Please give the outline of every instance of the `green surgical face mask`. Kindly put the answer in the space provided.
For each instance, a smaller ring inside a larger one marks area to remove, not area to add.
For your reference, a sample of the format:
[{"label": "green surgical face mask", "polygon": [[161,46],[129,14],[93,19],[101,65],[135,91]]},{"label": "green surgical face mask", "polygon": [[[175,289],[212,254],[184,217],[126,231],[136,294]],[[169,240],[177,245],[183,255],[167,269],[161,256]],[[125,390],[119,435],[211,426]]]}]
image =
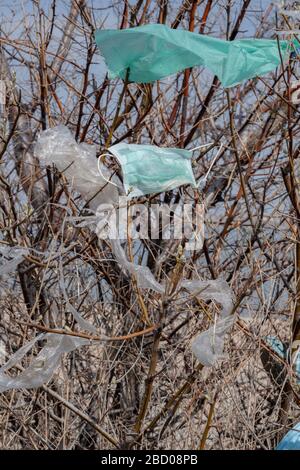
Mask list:
[{"label": "green surgical face mask", "polygon": [[[128,69],[130,81],[140,83],[148,83],[162,78],[190,67],[202,65],[210,69],[220,80],[224,87],[230,87],[240,83],[245,80],[268,73],[281,64],[281,60],[277,41],[266,39],[246,39],[227,41],[200,34],[178,29],[173,29],[161,24],[149,24],[143,26],[121,30],[97,30],[95,34],[95,40],[108,66],[110,78],[120,77],[125,80]],[[290,42],[285,40],[279,42],[283,61],[287,58],[291,49]]]},{"label": "green surgical face mask", "polygon": [[122,168],[124,184],[125,190],[129,198],[154,193],[158,193],[170,190],[185,184],[189,184],[196,188],[196,184],[191,164],[192,152],[187,150],[172,148],[161,148],[156,146],[120,143],[112,146],[108,149],[118,160]]}]

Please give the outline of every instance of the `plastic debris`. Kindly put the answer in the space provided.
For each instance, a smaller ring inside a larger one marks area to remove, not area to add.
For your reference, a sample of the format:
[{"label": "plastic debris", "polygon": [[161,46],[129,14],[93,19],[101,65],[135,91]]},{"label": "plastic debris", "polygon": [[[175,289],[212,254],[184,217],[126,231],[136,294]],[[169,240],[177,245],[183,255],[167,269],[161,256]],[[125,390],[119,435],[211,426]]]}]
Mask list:
[{"label": "plastic debris", "polygon": [[185,184],[190,184],[196,188],[196,183],[191,164],[192,152],[187,150],[172,148],[162,148],[157,146],[120,143],[110,147],[109,150],[118,160],[122,168],[125,190],[129,198],[154,193],[159,193],[170,190]]},{"label": "plastic debris", "polygon": [[[81,338],[58,334],[46,333],[37,336],[31,341],[16,352],[0,369],[0,393],[12,389],[26,389],[39,387],[50,380],[63,354],[68,353],[84,345],[90,344],[90,340]],[[30,351],[36,342],[41,340],[45,340],[46,344],[39,353],[32,361],[29,366],[18,375],[14,377],[9,376],[6,372],[11,368],[17,365],[22,358]]]},{"label": "plastic debris", "polygon": [[[107,64],[110,78],[121,77],[124,81],[129,71],[129,81],[140,83],[148,83],[162,78],[190,67],[199,66],[204,66],[210,69],[220,80],[224,87],[230,87],[240,83],[245,80],[268,73],[281,64],[281,60],[277,41],[269,39],[246,39],[227,41],[200,34],[178,29],[172,29],[162,24],[150,24],[132,28],[119,30],[97,30],[95,34],[95,40]],[[285,61],[290,51],[290,42],[284,40],[280,42],[281,55]]]},{"label": "plastic debris", "polygon": [[[121,189],[119,180],[108,186],[106,176],[102,177],[98,174],[95,156],[95,150],[84,144],[77,144],[68,129],[63,126],[59,126],[43,133],[40,137],[35,149],[36,155],[47,163],[55,163],[60,171],[64,171],[68,180],[74,184],[74,189],[81,193],[83,197],[88,198],[93,193],[97,193],[102,183],[106,185],[96,203],[101,204],[104,212],[104,206],[109,209],[105,221],[108,226],[108,233],[113,253],[117,261],[126,272],[135,277],[138,287],[144,289],[151,289],[160,294],[165,293],[165,286],[157,281],[148,267],[129,262],[120,241],[114,232],[113,215],[115,209],[114,204]],[[135,186],[131,192],[131,196],[164,191],[183,184],[189,183],[196,186],[191,166],[191,151],[138,145],[118,144],[108,149],[119,161],[123,168],[125,189],[130,192],[133,185]],[[214,300],[222,305],[222,311],[220,317],[211,328],[197,336],[193,342],[192,349],[197,358],[203,365],[212,366],[223,354],[224,338],[234,322],[234,315],[230,316],[233,309],[233,292],[225,280],[199,281],[183,280],[181,286],[193,295],[206,300]],[[68,298],[63,284],[61,284],[67,306],[80,326],[89,331],[95,332],[94,326],[85,321],[73,306],[68,302]],[[147,168],[150,175],[147,180]],[[153,173],[155,177],[153,182]]]},{"label": "plastic debris", "polygon": [[[180,286],[188,290],[191,294],[204,300],[214,300],[222,305],[222,311],[220,317],[211,328],[196,336],[192,343],[192,351],[200,362],[205,366],[211,367],[215,365],[216,361],[223,357],[224,342],[226,334],[230,331],[235,319],[234,315],[231,315],[234,306],[233,301],[234,296],[231,288],[225,280],[219,280],[205,281],[199,280],[195,281],[183,280]],[[153,275],[148,267],[137,265],[128,261],[119,240],[111,240],[112,250],[117,260],[125,271],[135,276],[138,287],[151,289],[161,294],[165,292],[165,287],[156,281]]]},{"label": "plastic debris", "polygon": [[234,305],[233,302],[233,291],[225,280],[221,279],[215,280],[187,280],[183,281],[181,285],[185,288],[192,294],[200,297],[204,300],[214,300],[222,305],[221,318],[224,318],[231,314]]},{"label": "plastic debris", "polygon": [[182,281],[182,287],[186,288],[190,293],[204,300],[214,300],[222,305],[222,310],[219,319],[215,321],[214,325],[207,330],[196,336],[192,343],[192,351],[200,362],[205,366],[214,366],[217,361],[223,357],[224,342],[226,334],[229,332],[234,322],[235,318],[232,313],[234,306],[233,302],[234,298],[232,290],[226,281],[216,279],[218,280],[206,281]]},{"label": "plastic debris", "polygon": [[60,279],[59,284],[63,293],[63,294],[66,304],[67,309],[71,312],[74,318],[81,328],[88,331],[93,333],[97,333],[97,331],[96,327],[84,319],[80,314],[72,305],[69,300],[66,290],[65,285],[63,273],[63,269],[62,260],[60,259],[59,267]]},{"label": "plastic debris", "polygon": [[300,423],[298,423],[286,434],[277,446],[275,450],[300,450]]},{"label": "plastic debris", "polygon": [[0,277],[15,271],[20,263],[24,260],[24,256],[29,254],[29,249],[22,247],[11,247],[7,245],[0,245]]},{"label": "plastic debris", "polygon": [[234,317],[232,316],[221,320],[217,320],[214,325],[207,330],[203,332],[195,338],[192,344],[192,350],[194,354],[201,363],[202,364],[209,367],[214,366],[217,361],[224,357],[224,343],[226,334],[229,332],[234,322]]},{"label": "plastic debris", "polygon": [[[119,193],[122,192],[122,184],[115,175],[112,179],[116,185],[108,185],[106,180],[99,175],[96,153],[96,146],[84,143],[78,144],[67,127],[60,125],[42,132],[39,137],[35,146],[34,155],[47,165],[55,164],[59,171],[63,172],[71,185],[83,196],[85,200],[90,201],[90,206],[94,211],[101,203],[117,201]],[[106,167],[102,164],[102,173],[106,173],[110,176]]]},{"label": "plastic debris", "polygon": [[147,289],[148,288],[162,294],[165,290],[164,286],[159,283],[155,280],[154,276],[148,267],[135,264],[128,261],[125,253],[118,239],[112,240],[111,241],[112,250],[119,264],[123,267],[125,271],[135,276],[137,283],[138,287]]},{"label": "plastic debris", "polygon": [[[264,339],[276,353],[283,359],[285,359],[289,364],[290,360],[290,349],[284,344],[276,337],[272,336],[268,336]],[[296,375],[296,379],[298,384],[300,384],[300,348],[299,348],[294,355],[292,359],[292,365]]]},{"label": "plastic debris", "polygon": [[272,336],[268,336],[264,338],[266,339],[265,340],[268,344],[273,350],[279,356],[283,359],[287,358],[286,357],[286,348],[284,344],[276,337]]}]

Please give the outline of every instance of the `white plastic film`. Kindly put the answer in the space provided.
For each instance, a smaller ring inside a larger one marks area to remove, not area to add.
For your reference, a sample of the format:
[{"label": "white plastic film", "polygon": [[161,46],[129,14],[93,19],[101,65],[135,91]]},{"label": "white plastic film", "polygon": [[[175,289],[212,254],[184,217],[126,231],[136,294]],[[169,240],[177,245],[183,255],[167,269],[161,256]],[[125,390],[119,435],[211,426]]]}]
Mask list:
[{"label": "white plastic film", "polygon": [[[63,354],[68,353],[84,345],[90,344],[90,340],[66,335],[48,333],[39,335],[27,344],[18,350],[9,360],[9,361],[0,368],[0,393],[12,389],[26,389],[39,387],[50,380]],[[6,371],[19,363],[19,362],[33,346],[38,340],[46,340],[46,344],[35,358],[31,362],[29,366],[18,375],[14,377],[9,376]]]},{"label": "white plastic film", "polygon": [[[73,186],[76,191],[80,192],[86,201],[90,201],[90,207],[95,211],[99,205],[108,201],[110,202],[117,201],[119,192],[122,192],[122,186],[118,178],[115,175],[112,179],[119,188],[114,185],[108,184],[106,180],[99,175],[96,153],[96,146],[83,143],[78,144],[67,127],[61,125],[50,129],[41,133],[37,141],[34,151],[35,156],[47,165],[55,164],[59,171],[63,172],[69,182]],[[105,165],[101,164],[101,171],[106,175],[108,171]],[[112,176],[108,173],[108,177]]]},{"label": "white plastic film", "polygon": [[218,359],[222,359],[223,353],[225,336],[230,330],[234,322],[233,307],[234,309],[234,298],[232,290],[225,280],[216,279],[218,280],[206,281],[183,281],[182,286],[188,290],[191,294],[204,300],[214,300],[222,306],[220,317],[209,329],[196,336],[192,343],[192,351],[200,362],[205,366],[214,366]]}]

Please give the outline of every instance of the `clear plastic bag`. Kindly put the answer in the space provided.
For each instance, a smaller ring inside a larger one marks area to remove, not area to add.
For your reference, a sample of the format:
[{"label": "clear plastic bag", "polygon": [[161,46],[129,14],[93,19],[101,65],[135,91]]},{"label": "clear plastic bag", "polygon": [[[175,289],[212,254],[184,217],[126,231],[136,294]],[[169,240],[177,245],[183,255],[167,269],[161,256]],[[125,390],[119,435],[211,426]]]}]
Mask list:
[{"label": "clear plastic bag", "polygon": [[24,255],[28,255],[29,251],[27,248],[19,247],[12,247],[5,245],[0,245],[0,277],[10,273],[15,272],[17,268],[20,263],[24,260]]},{"label": "clear plastic bag", "polygon": [[229,332],[234,322],[234,317],[230,316],[223,319],[217,320],[215,324],[207,330],[203,332],[195,338],[192,344],[192,350],[194,354],[201,363],[205,366],[211,367],[220,359],[224,356],[224,346],[225,336],[227,332]]},{"label": "clear plastic bag", "polygon": [[[95,211],[100,204],[107,202],[117,202],[119,193],[123,191],[120,180],[115,175],[112,179],[114,185],[108,184],[106,179],[101,176],[98,170],[98,164],[96,154],[96,147],[85,143],[77,143],[69,129],[66,126],[61,125],[44,131],[40,135],[35,146],[34,151],[35,156],[47,165],[55,164],[59,170],[64,173],[69,182],[73,186],[76,191],[80,192],[86,201],[90,201],[90,207]],[[101,164],[101,171],[109,177],[111,176],[108,171],[105,165]]]},{"label": "clear plastic bag", "polygon": [[200,362],[205,366],[214,366],[218,359],[222,359],[223,353],[225,336],[230,330],[234,322],[233,308],[234,306],[234,298],[233,291],[225,280],[218,279],[210,281],[195,280],[182,282],[182,287],[186,288],[191,294],[204,300],[214,300],[222,305],[222,310],[220,315],[220,319],[217,319],[212,327],[196,336],[192,343],[192,351]]}]

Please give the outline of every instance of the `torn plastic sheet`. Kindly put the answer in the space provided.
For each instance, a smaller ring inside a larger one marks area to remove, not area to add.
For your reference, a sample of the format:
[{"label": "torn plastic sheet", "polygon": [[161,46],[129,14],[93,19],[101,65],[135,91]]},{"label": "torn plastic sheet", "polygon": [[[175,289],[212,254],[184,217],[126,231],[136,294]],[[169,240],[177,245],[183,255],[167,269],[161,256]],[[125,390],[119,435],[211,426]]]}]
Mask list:
[{"label": "torn plastic sheet", "polygon": [[297,423],[283,438],[277,446],[275,450],[300,450],[300,423]]},{"label": "torn plastic sheet", "polygon": [[129,81],[140,83],[148,83],[194,66],[204,66],[211,70],[220,80],[224,87],[229,87],[240,83],[245,80],[268,73],[281,64],[280,54],[278,48],[280,46],[282,58],[286,61],[290,48],[290,41],[280,41],[279,46],[276,40],[268,39],[243,39],[228,41],[179,29],[172,29],[162,24],[149,24],[132,28],[119,30],[97,30],[95,34],[95,40],[107,64],[110,78],[118,77],[125,79],[129,70]]},{"label": "torn plastic sheet", "polygon": [[67,307],[80,327],[90,332],[95,333],[97,334],[97,330],[96,327],[83,318],[80,314],[72,305],[69,301],[66,290],[65,285],[64,279],[63,270],[62,260],[60,258],[59,267],[59,271],[60,275],[59,284],[63,294],[66,304]]},{"label": "torn plastic sheet", "polygon": [[164,286],[159,283],[155,280],[154,276],[148,267],[129,262],[119,240],[117,239],[110,240],[112,248],[113,253],[119,263],[124,269],[127,272],[134,276],[136,280],[138,287],[151,289],[161,294],[165,292]]},{"label": "torn plastic sheet", "polygon": [[224,343],[226,334],[228,333],[233,325],[234,321],[234,316],[230,316],[223,319],[217,320],[214,325],[207,330],[198,335],[192,342],[192,350],[194,354],[201,363],[202,364],[209,367],[214,366],[216,362],[224,357],[223,350],[224,352]]},{"label": "torn plastic sheet", "polygon": [[[200,362],[205,366],[213,366],[217,361],[223,357],[224,342],[226,334],[230,331],[235,319],[231,314],[234,306],[233,301],[233,293],[227,282],[223,280],[202,281],[198,280],[193,281],[185,280],[181,282],[181,287],[186,288],[191,294],[204,300],[214,300],[222,305],[222,311],[220,317],[213,326],[196,337],[192,343],[192,351]],[[128,261],[119,240],[111,240],[111,244],[113,252],[117,260],[126,271],[135,276],[139,288],[149,288],[161,294],[165,292],[165,287],[156,281],[153,274],[148,267],[137,265]]]},{"label": "torn plastic sheet", "polygon": [[[66,335],[47,333],[43,334],[37,336],[31,341],[16,352],[0,369],[0,393],[12,389],[26,389],[39,387],[50,380],[63,354],[68,353],[82,346],[90,344],[90,340],[83,338],[73,337]],[[31,362],[29,366],[18,375],[14,377],[9,376],[6,372],[11,368],[17,365],[22,358],[30,351],[36,342],[44,339],[46,343],[40,352]]]},{"label": "torn plastic sheet", "polygon": [[[193,281],[187,280],[182,281],[181,286],[189,291],[191,294],[204,300],[214,300],[222,305],[222,311],[220,317],[213,326],[196,337],[192,343],[192,351],[200,362],[205,366],[211,366],[215,365],[216,361],[222,358],[223,354],[225,336],[230,330],[235,320],[235,318],[232,312],[234,305],[234,296],[232,290],[226,280],[215,280],[207,281],[197,280]],[[125,270],[136,277],[138,287],[143,288],[149,288],[159,293],[164,293],[165,287],[156,281],[153,274],[148,267],[137,265],[128,261],[119,240],[111,240],[112,250],[117,260]]]},{"label": "torn plastic sheet", "polygon": [[224,344],[225,336],[230,330],[235,320],[234,316],[232,313],[234,306],[233,302],[234,298],[232,290],[226,281],[221,279],[209,281],[183,281],[181,286],[188,290],[191,294],[204,300],[214,300],[222,305],[222,310],[219,319],[215,321],[214,325],[207,330],[196,336],[192,343],[192,351],[199,361],[205,366],[213,366],[217,361],[223,357]]},{"label": "torn plastic sheet", "polygon": [[[106,179],[102,178],[98,171],[98,164],[96,154],[96,146],[84,143],[77,143],[69,129],[66,126],[60,125],[43,131],[40,135],[35,146],[34,155],[47,165],[55,164],[59,171],[63,172],[76,191],[80,192],[84,199],[90,202],[90,207],[95,211],[99,205],[108,201],[113,202],[117,202],[119,193],[123,191],[121,182],[117,176],[113,176],[114,185],[109,185]],[[111,177],[110,173],[103,163],[101,169],[108,178]]]},{"label": "torn plastic sheet", "polygon": [[222,305],[221,317],[223,318],[231,314],[234,306],[234,299],[232,290],[226,281],[222,279],[218,279],[214,280],[184,280],[181,285],[181,286],[185,288],[193,295],[198,296],[204,300],[214,300]]},{"label": "torn plastic sheet", "polygon": [[12,247],[5,245],[0,245],[0,276],[3,276],[12,272],[16,271],[17,267],[23,261],[25,256],[29,254],[29,249],[22,247]]},{"label": "torn plastic sheet", "polygon": [[173,189],[182,185],[189,184],[196,188],[196,183],[191,164],[192,152],[188,150],[173,148],[160,147],[152,145],[130,144],[120,143],[112,146],[108,149],[117,159],[121,165],[124,178],[124,185],[126,193],[129,198],[136,197],[153,193],[159,193]]}]

